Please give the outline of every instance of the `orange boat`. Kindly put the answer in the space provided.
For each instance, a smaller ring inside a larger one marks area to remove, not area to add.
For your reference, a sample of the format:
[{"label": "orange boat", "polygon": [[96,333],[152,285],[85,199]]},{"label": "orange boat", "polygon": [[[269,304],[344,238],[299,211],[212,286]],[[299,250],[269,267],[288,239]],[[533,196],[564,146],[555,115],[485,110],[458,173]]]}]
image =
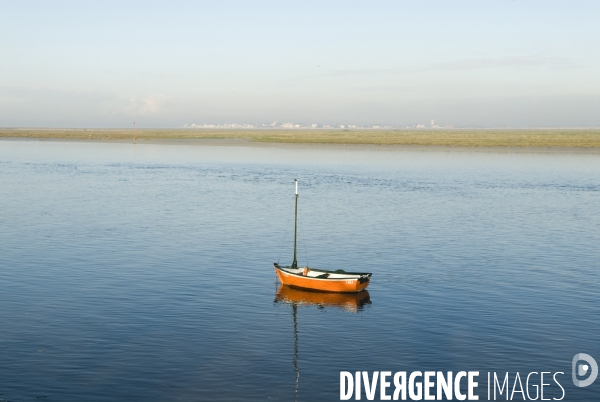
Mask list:
[{"label": "orange boat", "polygon": [[347,272],[343,270],[330,271],[306,267],[298,267],[297,260],[297,253],[298,191],[298,181],[295,180],[296,193],[295,214],[294,256],[292,266],[280,266],[278,262],[273,264],[277,275],[281,283],[289,286],[320,291],[335,292],[360,292],[368,287],[372,273]]}]

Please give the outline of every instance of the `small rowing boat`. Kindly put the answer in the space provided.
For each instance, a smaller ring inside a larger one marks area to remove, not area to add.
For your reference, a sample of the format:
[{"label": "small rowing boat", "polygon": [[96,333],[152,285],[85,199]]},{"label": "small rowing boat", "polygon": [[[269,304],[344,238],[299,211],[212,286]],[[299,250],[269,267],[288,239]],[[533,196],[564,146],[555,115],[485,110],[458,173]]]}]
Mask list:
[{"label": "small rowing boat", "polygon": [[368,273],[350,272],[340,269],[333,271],[311,268],[307,266],[299,267],[297,261],[297,240],[298,218],[298,181],[295,179],[295,219],[294,248],[293,263],[289,266],[282,266],[274,262],[274,268],[279,279],[282,284],[294,287],[321,291],[336,292],[360,292],[368,287],[372,274]]}]

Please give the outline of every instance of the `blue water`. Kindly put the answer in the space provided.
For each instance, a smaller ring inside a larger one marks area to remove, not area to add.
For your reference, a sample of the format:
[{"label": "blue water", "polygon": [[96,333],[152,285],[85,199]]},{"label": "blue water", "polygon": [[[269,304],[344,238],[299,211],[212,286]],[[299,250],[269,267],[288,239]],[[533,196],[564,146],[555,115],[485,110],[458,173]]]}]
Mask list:
[{"label": "blue water", "polygon": [[[339,400],[340,371],[480,371],[478,394],[487,401],[487,372],[513,373],[564,371],[558,378],[566,393],[565,401],[600,401],[600,379],[587,388],[576,388],[571,380],[571,360],[576,353],[588,353],[600,361],[600,154],[460,152],[297,146],[148,145],[20,141],[0,141],[0,401],[98,401]],[[373,272],[368,303],[349,310],[327,303],[279,302],[272,262],[291,263],[293,240],[293,178],[300,179],[300,263],[323,268]],[[560,391],[551,378],[544,397],[560,397]]]}]

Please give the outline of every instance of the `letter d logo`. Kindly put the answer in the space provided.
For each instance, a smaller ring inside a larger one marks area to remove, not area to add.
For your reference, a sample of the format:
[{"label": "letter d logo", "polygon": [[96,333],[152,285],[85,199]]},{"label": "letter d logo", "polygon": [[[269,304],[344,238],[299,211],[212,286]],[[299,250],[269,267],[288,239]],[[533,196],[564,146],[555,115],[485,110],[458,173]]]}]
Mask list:
[{"label": "letter d logo", "polygon": [[[572,379],[575,386],[580,387],[586,387],[590,385],[594,382],[597,377],[598,373],[598,367],[597,363],[590,355],[583,353],[579,353],[574,356],[572,363]],[[578,380],[576,376],[584,376],[588,371],[591,366],[591,374],[587,379],[583,380]],[[582,360],[588,363],[586,364],[576,364]]]}]

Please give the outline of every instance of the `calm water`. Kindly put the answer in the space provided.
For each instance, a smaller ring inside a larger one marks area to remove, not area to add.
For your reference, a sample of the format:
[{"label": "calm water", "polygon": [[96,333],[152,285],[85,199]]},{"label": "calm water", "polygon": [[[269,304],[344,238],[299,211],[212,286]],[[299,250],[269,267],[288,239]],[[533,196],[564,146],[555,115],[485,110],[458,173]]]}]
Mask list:
[{"label": "calm water", "polygon": [[[560,379],[569,401],[599,400],[600,379],[588,388],[575,388],[571,380],[571,358],[579,351],[600,358],[600,155],[329,149],[301,147],[189,146],[11,141],[0,142],[0,401],[339,400],[339,371],[480,370],[480,397],[487,400],[487,372],[566,372]],[[300,179],[300,261],[316,267],[374,272],[367,303],[349,299],[329,300],[278,293],[272,262],[290,263],[293,237],[293,178]],[[556,386],[544,396],[560,396]]]}]

